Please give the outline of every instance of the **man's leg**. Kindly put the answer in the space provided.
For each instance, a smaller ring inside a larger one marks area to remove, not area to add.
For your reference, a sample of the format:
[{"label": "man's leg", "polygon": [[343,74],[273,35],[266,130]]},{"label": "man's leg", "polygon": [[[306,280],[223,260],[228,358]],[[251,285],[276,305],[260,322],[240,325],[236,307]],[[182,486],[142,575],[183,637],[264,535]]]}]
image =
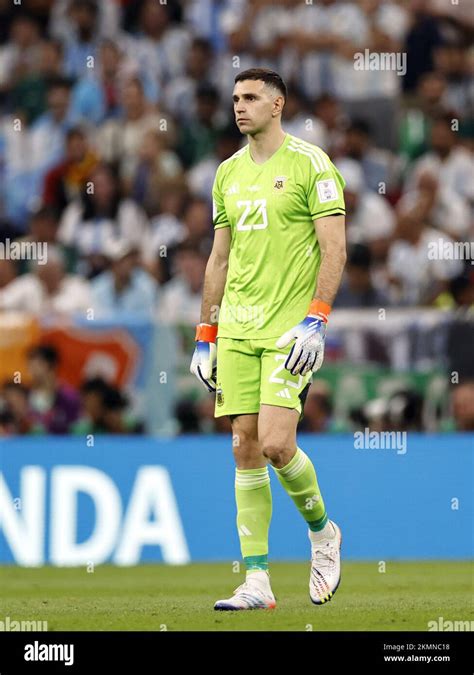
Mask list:
[{"label": "man's leg", "polygon": [[236,465],[235,484],[235,491],[237,510],[237,525],[242,555],[247,571],[268,570],[268,534],[272,511],[272,499],[267,461],[263,455],[258,441],[257,430],[258,414],[231,416],[233,435],[233,452]]},{"label": "man's leg", "polygon": [[328,518],[317,480],[315,469],[310,459],[296,444],[296,429],[300,414],[298,410],[284,407],[262,404],[259,415],[258,432],[263,454],[268,458],[274,468],[280,482],[292,499],[308,524],[311,547],[311,570],[309,586],[310,598],[314,604],[322,604],[330,600],[340,584],[340,556],[341,534],[339,527]]},{"label": "man's leg", "polygon": [[296,430],[300,412],[294,409],[277,406],[262,404],[258,420],[258,432],[263,454],[270,461],[281,484],[292,499],[301,514],[308,524],[309,529],[313,531],[322,531],[328,523],[328,517],[318,483],[315,469],[309,457],[296,445]]},{"label": "man's leg", "polygon": [[235,590],[233,597],[217,601],[214,606],[217,610],[234,610],[264,608],[273,608],[276,602],[271,589],[268,568],[268,534],[272,510],[272,501],[267,463],[262,454],[258,439],[257,426],[260,392],[260,353],[253,348],[250,340],[217,339],[217,384],[215,416],[228,415],[232,423],[233,452],[236,464],[235,479],[235,494],[237,509],[237,524],[242,554],[246,567],[246,581]]}]

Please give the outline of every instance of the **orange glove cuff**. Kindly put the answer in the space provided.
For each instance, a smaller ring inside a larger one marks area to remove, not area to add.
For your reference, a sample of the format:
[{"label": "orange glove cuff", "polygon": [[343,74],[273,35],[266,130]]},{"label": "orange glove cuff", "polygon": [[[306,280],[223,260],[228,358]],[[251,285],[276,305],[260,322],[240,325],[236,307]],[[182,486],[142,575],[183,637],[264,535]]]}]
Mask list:
[{"label": "orange glove cuff", "polygon": [[317,315],[322,318],[325,323],[329,322],[328,321],[329,315],[332,309],[330,305],[318,299],[313,299],[309,307],[308,314],[313,315]]},{"label": "orange glove cuff", "polygon": [[196,326],[196,330],[195,341],[213,342],[215,343],[216,341],[218,326],[217,324],[210,325],[210,324],[201,323]]}]

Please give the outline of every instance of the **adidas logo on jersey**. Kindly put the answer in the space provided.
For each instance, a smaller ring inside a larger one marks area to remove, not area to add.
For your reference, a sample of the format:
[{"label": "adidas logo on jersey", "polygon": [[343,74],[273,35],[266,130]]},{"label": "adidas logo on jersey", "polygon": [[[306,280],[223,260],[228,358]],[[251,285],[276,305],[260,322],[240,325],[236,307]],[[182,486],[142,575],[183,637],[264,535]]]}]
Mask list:
[{"label": "adidas logo on jersey", "polygon": [[288,388],[285,388],[276,393],[276,396],[283,397],[281,398],[291,399],[291,395]]},{"label": "adidas logo on jersey", "polygon": [[234,183],[231,187],[227,189],[226,194],[228,196],[234,194],[238,194],[240,190],[239,185],[240,184]]}]

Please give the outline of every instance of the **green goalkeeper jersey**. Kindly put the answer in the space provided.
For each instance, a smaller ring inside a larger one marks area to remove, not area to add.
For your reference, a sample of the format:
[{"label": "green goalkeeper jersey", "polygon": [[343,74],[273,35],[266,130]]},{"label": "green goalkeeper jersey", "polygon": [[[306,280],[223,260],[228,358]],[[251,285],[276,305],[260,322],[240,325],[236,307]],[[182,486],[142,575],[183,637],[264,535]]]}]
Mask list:
[{"label": "green goalkeeper jersey", "polygon": [[315,292],[321,256],[313,220],[330,215],[345,215],[343,193],[344,179],[322,149],[287,133],[284,141],[277,151],[263,164],[254,163],[247,145],[219,165],[213,187],[213,228],[231,227],[231,241],[228,270],[224,294],[218,316],[218,337],[250,339],[276,338],[303,319]]}]

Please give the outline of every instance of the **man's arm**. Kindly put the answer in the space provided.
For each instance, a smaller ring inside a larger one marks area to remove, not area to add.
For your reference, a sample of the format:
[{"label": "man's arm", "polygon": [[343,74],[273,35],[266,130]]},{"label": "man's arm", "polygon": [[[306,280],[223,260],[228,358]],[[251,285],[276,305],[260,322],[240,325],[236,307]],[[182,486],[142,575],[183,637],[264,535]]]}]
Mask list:
[{"label": "man's arm", "polygon": [[212,324],[217,324],[219,318],[218,313],[224,292],[227,275],[231,236],[231,227],[222,227],[215,230],[213,246],[206,268],[201,309],[201,323]]},{"label": "man's arm", "polygon": [[332,306],[338,290],[346,260],[345,216],[339,215],[333,215],[320,218],[314,221],[315,228],[321,252],[321,262],[318,277],[316,292],[314,298],[322,301],[328,305]]}]

